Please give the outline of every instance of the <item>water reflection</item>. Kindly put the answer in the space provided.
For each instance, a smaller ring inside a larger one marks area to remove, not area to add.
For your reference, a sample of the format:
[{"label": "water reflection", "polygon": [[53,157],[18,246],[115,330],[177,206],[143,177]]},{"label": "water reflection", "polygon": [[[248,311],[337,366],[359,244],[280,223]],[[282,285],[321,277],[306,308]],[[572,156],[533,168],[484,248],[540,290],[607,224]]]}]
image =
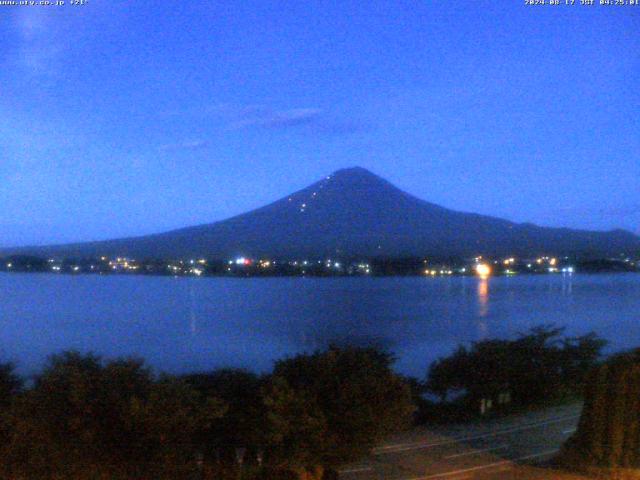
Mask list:
[{"label": "water reflection", "polygon": [[567,296],[571,296],[573,292],[573,275],[571,274],[563,274],[562,277],[562,291],[563,295]]},{"label": "water reflection", "polygon": [[477,293],[479,309],[479,316],[482,318],[487,316],[489,309],[489,280],[485,277],[479,279],[477,289]]},{"label": "water reflection", "polygon": [[478,318],[476,324],[478,341],[488,337],[488,328],[486,320],[489,310],[489,282],[488,277],[484,276],[479,278],[477,286]]},{"label": "water reflection", "polygon": [[192,335],[196,335],[198,332],[198,328],[197,305],[196,296],[193,284],[189,282],[188,286],[189,296],[189,330]]}]

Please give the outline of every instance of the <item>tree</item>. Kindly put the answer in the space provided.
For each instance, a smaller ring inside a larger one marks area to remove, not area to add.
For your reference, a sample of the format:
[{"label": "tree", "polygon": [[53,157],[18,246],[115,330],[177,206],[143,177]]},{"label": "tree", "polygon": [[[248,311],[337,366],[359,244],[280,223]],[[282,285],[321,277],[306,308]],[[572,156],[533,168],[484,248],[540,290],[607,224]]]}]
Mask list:
[{"label": "tree", "polygon": [[283,377],[274,377],[264,388],[262,393],[264,404],[267,410],[265,429],[265,443],[270,446],[269,459],[270,463],[278,467],[287,467],[298,471],[322,464],[325,451],[328,429],[327,420],[316,400],[306,389],[293,389]]},{"label": "tree", "polygon": [[640,349],[617,355],[590,373],[587,378],[585,392],[585,402],[577,430],[563,448],[561,457],[567,465],[582,467],[605,467],[640,468]]},{"label": "tree", "polygon": [[184,383],[169,377],[156,380],[142,362],[137,360],[121,360],[105,363],[95,355],[66,352],[50,358],[48,365],[35,381],[35,385],[16,400],[9,422],[11,434],[3,453],[6,467],[11,469],[9,477],[50,478],[55,475],[70,479],[106,477],[116,479],[151,475],[156,478],[173,477],[190,469],[198,446],[193,443],[197,430],[205,426],[223,413],[222,404],[213,400],[206,401],[193,389]]},{"label": "tree", "polygon": [[305,415],[316,429],[313,434],[321,444],[314,448],[323,466],[331,466],[353,460],[365,454],[388,435],[408,425],[414,410],[409,385],[391,370],[393,359],[389,354],[374,348],[331,347],[327,352],[301,355],[276,363],[272,380],[283,387],[287,385],[299,400],[292,405],[298,405],[302,402],[308,405]]},{"label": "tree", "polygon": [[261,398],[261,390],[264,380],[254,373],[238,369],[222,369],[212,372],[188,375],[183,377],[184,381],[197,391],[204,397],[220,399],[226,405],[225,415],[208,428],[202,429],[199,434],[201,443],[207,446],[209,456],[213,455],[215,451],[223,453],[226,458],[233,460],[236,448],[249,448],[254,453],[264,442],[265,408]]},{"label": "tree", "polygon": [[12,363],[2,363],[0,366],[0,444],[6,443],[9,433],[8,426],[8,422],[10,414],[10,409],[16,397],[21,390],[23,382],[21,378],[15,374],[15,365]]},{"label": "tree", "polygon": [[490,398],[503,391],[509,391],[515,403],[526,405],[542,401],[570,392],[579,392],[587,372],[597,361],[606,342],[592,333],[576,338],[561,338],[564,329],[549,326],[539,326],[513,340],[488,340],[474,343],[469,347],[461,346],[451,356],[440,359],[432,364],[428,372],[426,382],[427,389],[440,397],[441,401],[446,401],[450,393],[461,391],[465,393],[467,400],[474,402],[482,398]]}]

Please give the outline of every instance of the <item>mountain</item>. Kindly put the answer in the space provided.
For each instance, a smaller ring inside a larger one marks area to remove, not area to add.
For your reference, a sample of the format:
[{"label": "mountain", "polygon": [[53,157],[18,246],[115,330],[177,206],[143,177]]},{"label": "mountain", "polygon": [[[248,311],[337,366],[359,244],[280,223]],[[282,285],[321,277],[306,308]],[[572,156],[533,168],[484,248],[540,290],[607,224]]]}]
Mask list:
[{"label": "mountain", "polygon": [[541,254],[574,255],[585,257],[607,256],[640,252],[640,237],[622,230],[604,232],[541,227],[531,224],[520,224],[493,217],[455,211],[418,199],[365,169],[357,167],[338,171],[304,189],[266,206],[219,222],[140,237],[66,245],[12,249],[3,253],[25,253],[41,255],[86,257],[103,255],[142,258],[230,258],[240,255],[253,257],[290,258],[397,256],[441,256],[506,255],[533,256]]}]

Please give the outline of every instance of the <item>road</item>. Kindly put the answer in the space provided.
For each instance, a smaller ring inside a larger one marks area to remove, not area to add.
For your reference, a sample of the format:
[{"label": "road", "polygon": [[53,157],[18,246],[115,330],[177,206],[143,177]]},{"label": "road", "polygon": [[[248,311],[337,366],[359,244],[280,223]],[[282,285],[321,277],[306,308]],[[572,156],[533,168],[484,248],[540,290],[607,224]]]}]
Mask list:
[{"label": "road", "polygon": [[581,404],[549,408],[545,410],[468,424],[437,428],[419,428],[398,436],[373,451],[369,458],[341,469],[340,480],[384,479],[389,480],[458,480],[474,478],[491,479],[517,478],[522,479],[579,479],[579,476],[567,475],[534,466],[551,458],[558,450],[562,444],[575,430],[579,417]]}]

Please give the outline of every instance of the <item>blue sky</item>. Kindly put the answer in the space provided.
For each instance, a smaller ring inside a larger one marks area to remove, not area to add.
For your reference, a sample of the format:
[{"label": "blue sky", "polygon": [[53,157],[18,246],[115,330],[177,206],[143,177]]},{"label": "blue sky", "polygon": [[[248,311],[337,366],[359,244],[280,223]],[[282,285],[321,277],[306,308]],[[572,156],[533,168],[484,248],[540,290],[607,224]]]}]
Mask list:
[{"label": "blue sky", "polygon": [[0,246],[88,240],[142,234],[223,219],[273,201],[339,168],[358,165],[369,169],[414,195],[448,207],[548,225],[601,229],[620,227],[640,233],[640,7],[524,6],[524,1],[424,2],[135,2],[92,0],[83,7],[0,7]]}]

